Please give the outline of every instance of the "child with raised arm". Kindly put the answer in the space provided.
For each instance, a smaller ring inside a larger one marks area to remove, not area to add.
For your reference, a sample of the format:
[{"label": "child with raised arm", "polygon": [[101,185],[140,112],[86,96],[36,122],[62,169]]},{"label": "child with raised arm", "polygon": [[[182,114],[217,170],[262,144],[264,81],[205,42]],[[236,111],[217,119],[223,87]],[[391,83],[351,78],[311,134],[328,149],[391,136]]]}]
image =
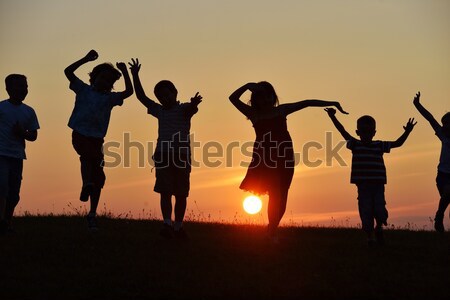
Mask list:
[{"label": "child with raised arm", "polygon": [[[156,170],[156,179],[154,191],[160,194],[160,205],[163,218],[163,226],[160,232],[161,237],[168,239],[172,238],[187,239],[187,234],[183,227],[183,221],[187,205],[187,198],[189,194],[191,165],[190,133],[191,119],[198,110],[198,105],[203,101],[198,91],[189,103],[180,103],[177,99],[177,90],[172,82],[165,80],[158,82],[154,88],[154,94],[161,104],[157,103],[146,96],[139,77],[140,64],[138,59],[132,59],[132,63],[129,63],[137,98],[146,107],[149,114],[158,119],[158,136],[156,148],[153,156]],[[175,196],[174,221],[172,225],[172,196]]]},{"label": "child with raised arm", "polygon": [[[96,212],[99,203],[100,195],[106,179],[103,167],[104,156],[102,150],[105,135],[106,135],[113,107],[122,105],[124,100],[133,94],[132,84],[125,63],[121,62],[117,63],[116,65],[120,72],[110,63],[103,63],[98,65],[89,73],[90,79],[90,84],[85,83],[77,77],[74,73],[78,68],[86,63],[96,60],[99,57],[96,51],[92,50],[82,58],[67,67],[64,71],[67,78],[70,82],[69,88],[76,94],[75,105],[69,120],[68,125],[72,130],[72,143],[75,150],[80,157],[81,167],[82,187],[80,195],[80,201],[87,202],[90,198],[90,210],[87,216],[88,228],[92,230],[97,230]],[[125,90],[121,92],[112,92],[114,83],[123,75],[125,82]]]},{"label": "child with raised arm", "polygon": [[441,232],[445,231],[443,222],[445,210],[446,210],[450,202],[450,112],[445,113],[441,119],[442,125],[438,123],[433,116],[420,102],[420,92],[418,92],[414,98],[413,103],[422,116],[429,122],[436,135],[440,140],[442,144],[437,173],[436,182],[440,197],[438,208],[435,215],[434,224],[435,231]]},{"label": "child with raised arm", "polygon": [[[239,88],[229,96],[229,100],[240,112],[250,120],[255,130],[256,138],[253,149],[252,159],[245,176],[239,188],[260,195],[269,194],[268,211],[268,233],[270,240],[274,243],[278,243],[277,229],[286,209],[288,194],[294,172],[294,156],[292,140],[288,131],[286,118],[290,114],[308,107],[319,107],[334,106],[344,113],[339,103],[335,101],[313,100],[306,100],[278,105],[278,97],[272,85],[268,82],[264,81],[256,83],[248,83]],[[251,96],[249,104],[244,103],[240,98],[247,91],[251,91]]]},{"label": "child with raised arm", "polygon": [[0,236],[11,230],[11,222],[15,208],[19,201],[23,167],[23,160],[26,159],[25,146],[25,141],[35,141],[37,138],[37,131],[40,127],[38,121],[35,111],[29,106],[23,103],[28,93],[28,86],[26,76],[19,74],[10,74],[5,78],[6,90],[10,98],[0,102]]},{"label": "child with raised arm", "polygon": [[[416,124],[414,118],[410,119],[404,127],[404,133],[395,141],[374,141],[373,138],[376,132],[376,122],[374,118],[367,115],[360,117],[357,121],[357,128],[356,133],[360,138],[359,140],[349,134],[335,116],[336,112],[333,108],[324,109],[328,114],[336,128],[347,142],[347,148],[352,151],[352,159],[351,182],[357,186],[358,194],[358,208],[363,230],[366,232],[368,239],[368,245],[373,246],[376,242],[381,245],[384,245],[383,225],[387,226],[388,212],[386,208],[385,193],[385,185],[387,182],[386,170],[383,158],[383,153],[389,153],[392,148],[396,148],[402,146],[413,129]],[[374,219],[377,223],[374,229]]]}]

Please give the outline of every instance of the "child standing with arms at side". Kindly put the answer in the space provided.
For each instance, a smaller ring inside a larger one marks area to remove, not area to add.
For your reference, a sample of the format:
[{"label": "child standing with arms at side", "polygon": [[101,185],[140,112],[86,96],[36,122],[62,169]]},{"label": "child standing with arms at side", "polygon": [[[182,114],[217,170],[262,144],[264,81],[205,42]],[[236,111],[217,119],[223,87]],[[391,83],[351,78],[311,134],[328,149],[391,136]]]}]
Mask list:
[{"label": "child standing with arms at side", "polygon": [[[187,198],[189,194],[190,184],[191,160],[190,140],[189,135],[191,123],[191,119],[198,110],[198,106],[202,101],[202,97],[197,93],[191,99],[190,103],[180,103],[177,99],[177,90],[172,82],[165,80],[158,82],[154,89],[155,95],[161,104],[159,104],[147,97],[140,81],[139,72],[141,66],[138,59],[132,59],[132,63],[129,63],[137,98],[147,109],[148,113],[158,119],[158,135],[157,144],[153,158],[155,162],[156,174],[156,180],[154,188],[155,192],[160,193],[160,205],[163,218],[163,227],[160,232],[161,236],[169,239],[173,237],[181,239],[188,239],[186,232],[183,228],[183,221],[187,205]],[[172,196],[175,196],[175,205],[174,209],[175,221],[172,227]]]},{"label": "child standing with arms at side", "polygon": [[[96,60],[98,57],[97,51],[91,50],[87,55],[69,66],[63,71],[70,82],[70,89],[76,93],[75,106],[70,117],[68,125],[73,130],[72,135],[72,143],[75,150],[80,156],[81,167],[82,185],[80,196],[80,200],[84,202],[90,200],[90,210],[87,216],[88,228],[92,230],[97,230],[96,213],[99,202],[101,191],[104,185],[106,178],[103,169],[103,162],[104,156],[102,150],[105,135],[106,135],[110,119],[111,112],[114,106],[119,106],[123,104],[123,100],[132,95],[133,91],[132,85],[126,65],[122,62],[115,64],[121,72],[114,68],[112,64],[106,63],[99,64],[89,73],[90,79],[90,84],[87,84],[80,80],[74,73],[78,68],[88,62]],[[125,90],[121,92],[112,92],[114,83],[122,76],[123,75],[125,82]]]},{"label": "child standing with arms at side", "polygon": [[[404,127],[404,132],[397,140],[392,142],[386,141],[374,141],[373,138],[376,132],[376,124],[375,119],[370,116],[362,116],[357,121],[357,127],[356,134],[360,137],[360,141],[349,134],[335,116],[336,112],[333,108],[324,109],[328,114],[336,128],[347,142],[347,148],[352,151],[351,183],[356,184],[358,191],[358,207],[363,230],[367,233],[368,241],[368,246],[374,246],[376,241],[379,245],[384,245],[384,239],[382,226],[387,225],[388,213],[386,208],[385,193],[385,184],[387,183],[386,170],[383,158],[383,153],[389,153],[390,149],[402,146],[413,129],[416,124],[414,118],[410,119]],[[374,218],[376,222],[376,226],[374,230]]]},{"label": "child standing with arms at side", "polygon": [[[339,103],[335,101],[311,100],[305,100],[293,103],[278,105],[278,97],[272,85],[268,82],[263,81],[258,83],[248,83],[239,88],[230,95],[229,99],[234,106],[251,121],[256,133],[256,138],[253,149],[252,161],[249,166],[245,177],[240,185],[241,189],[257,194],[269,194],[268,213],[268,234],[273,243],[278,243],[277,228],[285,212],[290,185],[294,174],[294,156],[292,140],[288,131],[286,117],[290,114],[308,107],[319,107],[334,106],[344,113]],[[240,98],[246,91],[251,91],[251,97],[249,105],[244,103]]]},{"label": "child standing with arms at side", "polygon": [[434,224],[435,230],[439,232],[445,232],[443,221],[445,212],[450,202],[450,112],[447,112],[441,119],[442,125],[437,122],[433,116],[420,102],[420,92],[418,92],[414,98],[413,103],[422,116],[428,121],[435,132],[436,135],[440,140],[442,144],[436,180],[437,187],[441,198],[435,215]]},{"label": "child standing with arms at side", "polygon": [[20,190],[22,178],[23,164],[23,160],[26,159],[25,146],[25,141],[35,141],[37,138],[37,131],[40,127],[34,109],[23,103],[28,93],[28,88],[27,79],[24,75],[18,74],[10,74],[5,78],[6,90],[10,98],[0,102],[0,235],[6,234],[11,227],[11,220],[14,214],[14,210],[20,199]]}]

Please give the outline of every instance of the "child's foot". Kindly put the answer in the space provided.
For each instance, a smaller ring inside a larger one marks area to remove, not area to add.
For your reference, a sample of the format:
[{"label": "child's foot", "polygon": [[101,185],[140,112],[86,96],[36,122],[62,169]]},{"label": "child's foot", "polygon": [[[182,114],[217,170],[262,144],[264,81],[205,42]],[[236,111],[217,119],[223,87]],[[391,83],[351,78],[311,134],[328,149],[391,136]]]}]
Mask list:
[{"label": "child's foot", "polygon": [[167,224],[163,224],[163,226],[159,233],[161,237],[166,238],[164,239],[169,239],[173,238],[174,234],[174,230],[173,230],[172,226],[171,226]]},{"label": "child's foot", "polygon": [[80,201],[85,202],[87,202],[92,191],[93,185],[91,184],[87,184],[83,186],[80,195]]},{"label": "child's foot", "polygon": [[98,227],[97,222],[95,215],[87,215],[86,220],[87,218],[88,225],[88,229],[91,231],[98,231]]},{"label": "child's foot", "polygon": [[375,231],[375,239],[377,243],[377,244],[382,245],[386,244],[385,243],[383,231],[382,227],[377,227]]},{"label": "child's foot", "polygon": [[176,238],[180,240],[185,240],[185,241],[189,240],[189,237],[183,227],[179,228],[178,230],[174,230],[174,233],[173,231],[175,238]]}]

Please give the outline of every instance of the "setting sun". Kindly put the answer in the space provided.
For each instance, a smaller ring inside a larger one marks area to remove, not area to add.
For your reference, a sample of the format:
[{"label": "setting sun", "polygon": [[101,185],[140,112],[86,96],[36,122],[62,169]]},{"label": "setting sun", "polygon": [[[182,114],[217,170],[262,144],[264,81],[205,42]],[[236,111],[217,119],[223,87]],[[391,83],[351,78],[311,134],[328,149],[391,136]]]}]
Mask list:
[{"label": "setting sun", "polygon": [[262,206],[262,202],[260,198],[256,196],[252,195],[245,198],[245,199],[243,202],[243,207],[245,211],[249,214],[255,214],[259,212],[261,210]]}]

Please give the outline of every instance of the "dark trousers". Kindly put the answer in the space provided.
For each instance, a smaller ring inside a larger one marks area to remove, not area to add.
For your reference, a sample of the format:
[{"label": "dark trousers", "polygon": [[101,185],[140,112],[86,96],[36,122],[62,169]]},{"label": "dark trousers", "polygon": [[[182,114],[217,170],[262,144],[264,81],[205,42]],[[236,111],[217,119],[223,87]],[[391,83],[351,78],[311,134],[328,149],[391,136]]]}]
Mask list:
[{"label": "dark trousers", "polygon": [[81,134],[73,130],[72,137],[72,143],[74,148],[80,157],[81,167],[81,174],[82,178],[83,186],[92,185],[93,187],[101,189],[104,186],[106,178],[103,167],[104,156],[102,150],[104,139],[102,138],[88,137]]}]

